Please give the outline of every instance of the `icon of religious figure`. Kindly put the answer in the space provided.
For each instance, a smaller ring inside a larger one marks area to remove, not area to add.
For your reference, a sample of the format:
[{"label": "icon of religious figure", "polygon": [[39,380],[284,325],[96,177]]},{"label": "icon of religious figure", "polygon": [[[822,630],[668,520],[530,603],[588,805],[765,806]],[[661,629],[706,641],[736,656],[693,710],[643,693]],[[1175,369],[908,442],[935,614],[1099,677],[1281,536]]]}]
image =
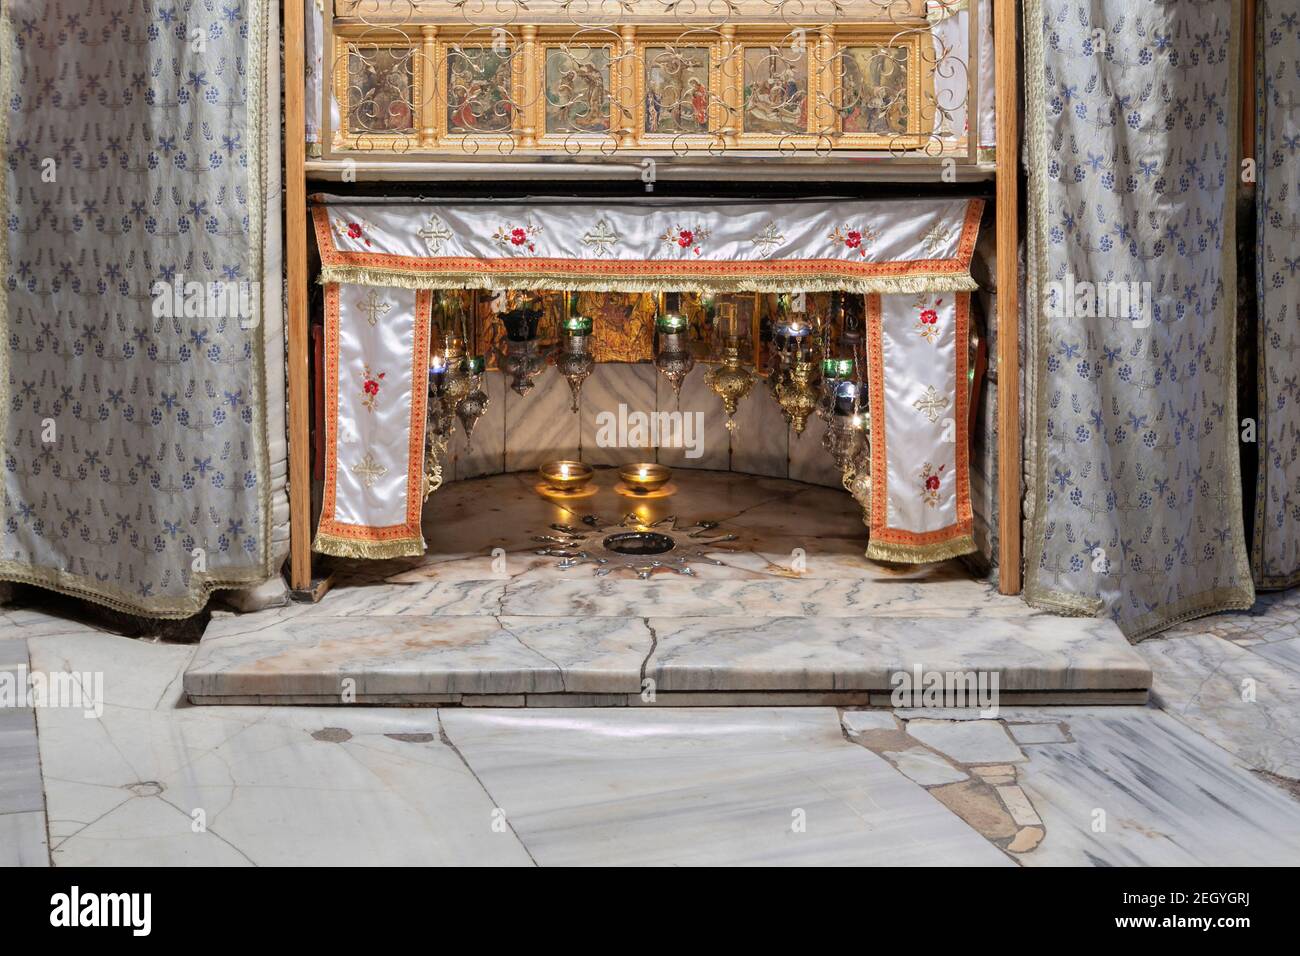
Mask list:
[{"label": "icon of religious figure", "polygon": [[908,52],[904,47],[850,47],[843,53],[843,75],[841,105],[842,130],[846,133],[870,133],[884,135],[907,132],[909,118],[908,87]]},{"label": "icon of religious figure", "polygon": [[609,98],[610,52],[609,47],[574,47],[547,49],[545,61],[545,126],[547,134],[580,133],[605,133],[610,131],[610,102]]},{"label": "icon of religious figure", "polygon": [[448,71],[447,94],[448,132],[453,134],[496,133],[509,131],[512,125],[513,107],[511,92],[511,73],[510,54],[500,54],[489,48],[457,48],[449,50],[447,59]]},{"label": "icon of religious figure", "polygon": [[807,63],[806,52],[795,53],[792,49],[773,47],[746,47],[744,58],[744,131],[748,133],[793,134],[807,132]]},{"label": "icon of religious figure", "polygon": [[699,133],[708,131],[709,85],[709,51],[705,48],[647,47],[645,51],[645,89],[646,99],[645,132],[664,134]]},{"label": "icon of religious figure", "polygon": [[412,78],[411,53],[408,49],[357,46],[352,48],[349,60],[349,131],[353,133],[396,133],[413,131]]}]

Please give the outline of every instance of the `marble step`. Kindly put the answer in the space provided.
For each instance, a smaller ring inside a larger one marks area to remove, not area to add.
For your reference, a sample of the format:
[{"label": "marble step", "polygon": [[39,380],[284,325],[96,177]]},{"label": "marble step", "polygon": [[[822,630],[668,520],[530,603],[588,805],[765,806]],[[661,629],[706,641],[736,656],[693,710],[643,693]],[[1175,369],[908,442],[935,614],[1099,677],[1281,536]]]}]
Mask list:
[{"label": "marble step", "polygon": [[431,617],[417,614],[329,615],[324,604],[306,611],[299,606],[249,617],[215,614],[184,677],[185,692],[195,704],[453,704],[493,706],[792,705],[888,705],[900,673],[975,672],[1005,705],[1142,703],[1151,685],[1151,669],[1110,621],[1031,614],[1016,618],[923,616],[631,616],[488,614]]}]

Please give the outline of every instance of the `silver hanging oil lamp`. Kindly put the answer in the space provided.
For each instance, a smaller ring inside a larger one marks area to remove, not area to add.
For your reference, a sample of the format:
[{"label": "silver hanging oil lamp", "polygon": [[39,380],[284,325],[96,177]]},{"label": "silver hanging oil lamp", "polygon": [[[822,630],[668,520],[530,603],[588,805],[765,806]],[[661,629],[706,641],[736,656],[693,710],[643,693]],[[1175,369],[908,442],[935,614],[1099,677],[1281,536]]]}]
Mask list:
[{"label": "silver hanging oil lamp", "polygon": [[566,379],[571,391],[571,409],[575,414],[579,411],[582,386],[591,373],[595,365],[592,348],[594,320],[590,317],[577,314],[577,293],[571,295],[569,315],[561,324],[559,345],[555,359],[557,371]]},{"label": "silver hanging oil lamp", "polygon": [[689,326],[686,317],[679,312],[680,293],[669,293],[664,296],[661,309],[656,319],[655,327],[656,335],[655,368],[670,382],[679,407],[681,385],[695,365],[695,358],[689,342]]}]

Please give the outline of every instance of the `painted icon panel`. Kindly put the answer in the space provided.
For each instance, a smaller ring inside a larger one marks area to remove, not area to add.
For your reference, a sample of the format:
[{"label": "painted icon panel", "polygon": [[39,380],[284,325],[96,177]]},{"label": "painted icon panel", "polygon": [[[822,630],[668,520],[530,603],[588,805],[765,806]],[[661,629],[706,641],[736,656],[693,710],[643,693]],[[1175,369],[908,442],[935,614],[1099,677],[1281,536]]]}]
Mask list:
[{"label": "painted icon panel", "polygon": [[648,46],[644,48],[645,78],[645,132],[649,134],[675,135],[705,133],[709,127],[709,109],[712,92],[710,88],[710,56],[708,48],[697,47]]},{"label": "painted icon panel", "polygon": [[611,130],[610,77],[611,52],[609,47],[575,45],[547,48],[545,59],[545,133],[550,134],[592,134],[607,133]]},{"label": "painted icon panel", "polygon": [[515,107],[512,95],[511,51],[499,52],[490,48],[453,46],[447,49],[447,131],[455,135],[508,132],[512,127]]},{"label": "painted icon panel", "polygon": [[408,48],[355,45],[349,48],[348,63],[348,132],[354,134],[395,134],[413,132],[415,123],[413,68],[414,51]]},{"label": "painted icon panel", "polygon": [[743,132],[781,135],[805,133],[807,129],[808,87],[807,50],[796,51],[790,47],[768,46],[751,46],[744,49],[744,99]]},{"label": "painted icon panel", "polygon": [[848,47],[842,54],[843,66],[840,109],[843,132],[887,135],[907,132],[910,118],[908,91],[909,70],[908,49],[900,47],[874,46]]}]

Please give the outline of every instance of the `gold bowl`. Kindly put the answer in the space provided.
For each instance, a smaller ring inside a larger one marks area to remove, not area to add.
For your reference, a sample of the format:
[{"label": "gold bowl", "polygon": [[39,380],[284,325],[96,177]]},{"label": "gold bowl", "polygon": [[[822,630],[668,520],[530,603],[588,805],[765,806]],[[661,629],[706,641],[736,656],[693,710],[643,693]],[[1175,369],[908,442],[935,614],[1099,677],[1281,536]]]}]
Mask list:
[{"label": "gold bowl", "polygon": [[671,470],[666,466],[655,463],[633,463],[622,467],[619,473],[622,480],[629,489],[637,493],[647,493],[655,491],[666,485],[671,476]]},{"label": "gold bowl", "polygon": [[539,474],[547,486],[556,491],[568,493],[573,493],[583,488],[593,477],[593,467],[579,461],[569,460],[559,460],[544,464],[539,470]]}]

